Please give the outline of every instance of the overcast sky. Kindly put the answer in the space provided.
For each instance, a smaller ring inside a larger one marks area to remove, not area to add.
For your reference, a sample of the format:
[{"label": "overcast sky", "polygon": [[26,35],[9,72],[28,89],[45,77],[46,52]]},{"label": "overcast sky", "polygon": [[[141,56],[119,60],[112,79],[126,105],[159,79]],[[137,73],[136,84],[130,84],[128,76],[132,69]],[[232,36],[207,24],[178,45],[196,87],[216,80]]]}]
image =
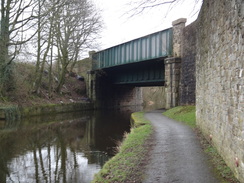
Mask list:
[{"label": "overcast sky", "polygon": [[171,27],[172,21],[173,21],[179,18],[187,18],[187,24],[193,22],[197,17],[198,13],[195,12],[200,9],[201,2],[196,5],[195,2],[197,0],[182,0],[182,3],[179,3],[176,7],[169,11],[169,7],[166,5],[155,8],[150,11],[146,11],[139,15],[129,18],[128,11],[133,7],[128,5],[128,4],[134,0],[93,0],[97,8],[102,10],[101,15],[104,22],[104,28],[102,32],[100,41],[101,45],[99,50],[107,48],[146,35]]}]

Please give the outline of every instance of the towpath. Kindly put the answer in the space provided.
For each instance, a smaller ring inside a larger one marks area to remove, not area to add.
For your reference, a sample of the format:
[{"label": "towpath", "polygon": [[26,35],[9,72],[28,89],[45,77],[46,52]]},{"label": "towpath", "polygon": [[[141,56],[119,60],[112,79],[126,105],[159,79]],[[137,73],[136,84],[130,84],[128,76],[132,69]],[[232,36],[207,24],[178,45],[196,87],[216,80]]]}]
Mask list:
[{"label": "towpath", "polygon": [[152,149],[151,153],[150,162],[146,168],[146,172],[145,179],[143,183],[216,183],[220,182],[216,175],[213,172],[206,156],[202,150],[199,142],[196,135],[191,128],[181,123],[163,116],[161,109],[156,111],[145,113],[146,118],[151,121],[155,131],[154,136],[152,142]]}]

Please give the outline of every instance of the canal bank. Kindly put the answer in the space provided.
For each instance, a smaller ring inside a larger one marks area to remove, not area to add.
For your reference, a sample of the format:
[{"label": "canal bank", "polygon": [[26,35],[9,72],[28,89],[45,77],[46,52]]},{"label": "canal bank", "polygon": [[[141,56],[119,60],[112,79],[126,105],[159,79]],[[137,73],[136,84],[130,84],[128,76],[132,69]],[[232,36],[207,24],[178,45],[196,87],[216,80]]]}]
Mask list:
[{"label": "canal bank", "polygon": [[96,174],[94,179],[91,183],[109,183],[120,182],[118,183],[127,182],[141,182],[144,177],[145,166],[148,162],[148,157],[151,147],[147,145],[151,139],[153,132],[152,126],[150,121],[146,120],[143,112],[136,112],[131,115],[131,119],[132,127],[130,133],[124,135],[124,139],[122,143],[118,147],[118,153],[105,164],[100,172]]},{"label": "canal bank", "polygon": [[25,107],[14,106],[0,107],[0,119],[5,120],[13,120],[28,117],[46,115],[52,115],[56,114],[74,112],[81,111],[94,110],[94,106],[93,103],[89,103],[81,102],[79,103],[75,103],[55,104],[51,104],[37,105]]}]

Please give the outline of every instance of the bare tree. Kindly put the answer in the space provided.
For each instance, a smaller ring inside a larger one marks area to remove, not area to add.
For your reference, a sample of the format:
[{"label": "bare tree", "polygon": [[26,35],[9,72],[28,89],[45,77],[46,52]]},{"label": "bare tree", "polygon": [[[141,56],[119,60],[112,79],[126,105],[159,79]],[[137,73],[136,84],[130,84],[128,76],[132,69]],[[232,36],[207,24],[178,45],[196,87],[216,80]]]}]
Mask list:
[{"label": "bare tree", "polygon": [[68,66],[74,67],[75,64],[78,59],[82,49],[86,48],[91,46],[98,34],[101,28],[101,22],[100,17],[98,13],[95,9],[93,5],[87,0],[65,0],[65,5],[61,8],[59,10],[56,14],[55,31],[55,37],[57,45],[58,50],[59,60],[61,71],[59,77],[59,82],[56,91],[59,93],[65,81],[65,75],[68,71]]},{"label": "bare tree", "polygon": [[35,55],[36,59],[36,68],[33,86],[34,92],[39,93],[44,70],[49,66],[49,95],[51,94],[52,88],[52,64],[54,60],[58,61],[60,69],[56,91],[60,92],[65,80],[65,75],[68,71],[68,65],[72,70],[82,51],[82,50],[91,46],[96,38],[101,28],[101,21],[98,12],[90,1],[86,0],[0,0],[1,4],[0,9],[0,88],[0,98],[10,91],[14,89],[13,67],[13,63],[20,51],[22,45],[28,42],[32,39],[36,49]]},{"label": "bare tree", "polygon": [[[162,6],[165,5],[169,5],[168,12],[171,10],[179,4],[185,1],[183,0],[136,0],[138,1],[133,1],[129,3],[129,6],[132,7],[127,13],[128,13],[130,17],[132,17],[139,14],[143,13],[144,11],[154,9],[156,7]],[[200,2],[204,1],[202,0],[194,0],[196,5]],[[193,10],[193,12],[195,8],[194,6]],[[167,15],[167,11],[166,14],[164,15]]]},{"label": "bare tree", "polygon": [[[56,9],[60,6],[59,1],[59,0],[48,0],[44,1],[39,1],[38,3],[37,18],[37,35],[35,39],[37,43],[36,66],[34,84],[34,90],[38,95],[40,92],[40,88],[42,81],[43,73],[49,52],[52,52],[53,45],[54,28],[53,23],[54,25],[54,16]],[[53,71],[49,69],[49,74]],[[52,58],[52,53],[51,56]]]},{"label": "bare tree", "polygon": [[31,21],[35,18],[34,13],[34,9],[36,5],[36,1],[32,0],[1,0],[0,13],[0,71],[0,96],[14,88],[14,85],[12,73],[13,72],[12,68],[13,64],[12,63],[18,54],[20,50],[22,45],[28,41],[33,37],[34,33],[27,37],[24,36],[24,33],[32,27]]},{"label": "bare tree", "polygon": [[101,21],[98,12],[88,0],[46,0],[41,4],[39,0],[38,12],[36,13],[38,18],[37,28],[38,32],[34,42],[37,44],[36,55],[36,74],[33,91],[39,94],[43,76],[44,69],[48,67],[49,81],[49,97],[51,97],[52,91],[52,83],[54,75],[52,74],[53,70],[53,62],[56,60],[58,71],[58,84],[56,90],[59,94],[65,81],[65,74],[68,73],[68,66],[72,70],[80,56],[81,52],[85,49],[91,47],[94,43],[98,35],[101,28]]}]

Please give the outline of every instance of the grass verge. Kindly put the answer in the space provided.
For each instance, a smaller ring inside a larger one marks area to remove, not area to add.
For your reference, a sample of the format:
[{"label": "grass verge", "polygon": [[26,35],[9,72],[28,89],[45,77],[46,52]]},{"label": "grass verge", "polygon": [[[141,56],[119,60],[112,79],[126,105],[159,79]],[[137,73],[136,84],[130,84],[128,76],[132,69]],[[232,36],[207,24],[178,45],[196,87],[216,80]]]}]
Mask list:
[{"label": "grass verge", "polygon": [[195,110],[196,112],[195,106],[180,106],[170,109],[163,113],[166,116],[172,119],[183,122],[195,130],[201,143],[203,149],[205,153],[209,156],[210,162],[213,165],[215,173],[220,177],[221,181],[221,183],[239,183],[239,182],[235,177],[233,173],[229,167],[226,164],[222,158],[218,153],[216,148],[211,145],[204,137],[200,130],[196,127],[196,121]]},{"label": "grass verge", "polygon": [[131,182],[140,182],[143,178],[144,169],[141,167],[144,167],[143,164],[147,158],[148,153],[149,149],[146,145],[147,140],[149,139],[153,131],[149,121],[144,118],[144,112],[138,112],[132,114],[133,127],[130,133],[126,135],[124,140],[119,148],[119,152],[112,158],[107,162],[95,177],[92,183],[113,183],[120,182],[118,183]]},{"label": "grass verge", "polygon": [[163,113],[166,116],[177,121],[179,121],[183,122],[189,126],[193,128],[197,127],[196,126],[196,116],[195,114],[196,110],[195,106],[179,106],[174,108],[173,108]]}]

